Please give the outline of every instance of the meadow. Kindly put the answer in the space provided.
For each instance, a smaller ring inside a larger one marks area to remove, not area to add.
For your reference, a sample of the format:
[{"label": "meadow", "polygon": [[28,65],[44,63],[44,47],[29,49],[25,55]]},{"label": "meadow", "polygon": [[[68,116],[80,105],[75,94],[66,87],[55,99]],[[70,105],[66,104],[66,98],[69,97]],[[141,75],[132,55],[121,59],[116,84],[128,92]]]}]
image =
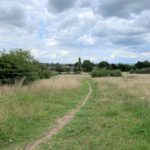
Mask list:
[{"label": "meadow", "polygon": [[104,77],[91,79],[90,76],[84,75],[61,75],[50,79],[37,81],[33,84],[22,87],[13,87],[3,86],[0,90],[0,149],[5,150],[23,150],[27,144],[41,137],[42,134],[50,130],[55,123],[57,119],[68,113],[71,109],[75,108],[78,103],[84,99],[88,92],[88,84],[90,83],[92,90],[92,94],[84,106],[68,124],[49,140],[37,147],[36,150],[115,150],[141,150],[150,149],[150,101],[149,103],[150,95],[150,75],[134,74],[125,73],[122,77]]},{"label": "meadow", "polygon": [[93,90],[93,95],[82,110],[78,113],[73,121],[69,124],[51,140],[42,145],[38,150],[46,150],[50,149],[55,150],[71,150],[69,149],[75,150],[79,149],[80,150],[143,150],[150,149],[150,115],[150,101],[149,103],[150,95],[150,75],[136,75],[124,74],[124,76],[118,78],[114,77],[98,78],[94,79],[92,86]]},{"label": "meadow", "polygon": [[31,141],[39,137],[48,130],[55,124],[57,118],[59,118],[65,114],[69,110],[75,107],[78,101],[82,100],[87,93],[88,89],[87,84],[81,76],[76,75],[76,76],[72,75],[68,76],[69,75],[64,75],[55,77],[45,80],[40,80],[34,83],[27,86],[19,87],[21,86],[4,86],[0,87],[0,149],[6,149],[11,150],[16,149],[20,150]]}]

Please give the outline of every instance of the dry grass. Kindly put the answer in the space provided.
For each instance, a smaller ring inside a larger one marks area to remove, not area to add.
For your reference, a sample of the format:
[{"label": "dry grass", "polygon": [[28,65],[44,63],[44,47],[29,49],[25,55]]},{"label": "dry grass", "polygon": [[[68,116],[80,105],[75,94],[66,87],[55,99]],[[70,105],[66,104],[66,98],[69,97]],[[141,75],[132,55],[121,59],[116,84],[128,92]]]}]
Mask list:
[{"label": "dry grass", "polygon": [[149,104],[150,96],[150,75],[137,75],[125,74],[122,78],[111,77],[92,79],[97,81],[97,83],[93,85],[93,96],[84,107],[73,121],[71,124],[70,124],[50,141],[45,144],[41,146],[40,150],[45,150],[50,149],[57,150],[64,149],[81,150],[79,149],[88,150],[136,150],[146,150],[150,149],[150,116],[149,118],[150,110],[150,102]]},{"label": "dry grass", "polygon": [[41,88],[46,88],[44,87],[56,90],[62,90],[67,89],[78,88],[80,86],[83,79],[83,77],[82,76],[70,75],[64,75],[62,76],[54,77],[50,80],[43,80],[36,82],[33,86],[33,88],[36,87],[36,89]]},{"label": "dry grass", "polygon": [[132,74],[124,74],[124,76],[119,78],[112,78],[114,77],[106,78],[98,78],[95,80],[99,83],[104,82],[102,83],[107,82],[113,84],[117,86],[124,91],[125,91],[133,95],[141,95],[141,97],[142,99],[147,97],[148,98],[150,99],[150,75],[145,75],[139,74],[141,75],[134,74],[130,75]]},{"label": "dry grass", "polygon": [[62,115],[69,109],[75,106],[75,105],[86,92],[83,91],[82,88],[84,77],[77,75],[62,75],[46,80],[40,80],[30,85],[26,86],[1,86],[0,89],[0,145],[8,145],[10,140],[15,142],[19,141],[24,138],[30,137],[30,138],[35,136],[39,134],[42,130],[44,128],[48,126],[47,122],[54,122],[55,118],[56,118]]},{"label": "dry grass", "polygon": [[35,92],[39,90],[45,89],[54,90],[61,90],[59,91],[70,89],[81,87],[80,86],[84,78],[82,76],[78,75],[60,75],[62,76],[57,76],[50,79],[45,79],[37,81],[30,85],[26,86],[21,86],[23,87],[17,86],[0,86],[0,96],[4,94],[9,94],[18,90],[20,90],[30,92]]},{"label": "dry grass", "polygon": [[[16,114],[20,116],[25,115],[27,115],[23,113],[25,112],[30,114],[34,113],[33,114],[35,113],[33,107],[29,105],[22,108],[23,107],[19,107],[20,104],[18,103],[14,103],[14,101],[10,102],[10,97],[12,97],[12,100],[17,98],[18,93],[22,93],[25,95],[26,95],[30,94],[34,96],[38,92],[44,91],[45,89],[46,93],[48,91],[52,93],[53,92],[62,92],[65,90],[69,90],[73,89],[78,88],[80,87],[83,80],[84,79],[80,76],[79,76],[71,75],[73,76],[67,75],[62,75],[64,76],[60,76],[54,77],[50,79],[36,81],[36,82],[30,85],[26,86],[21,86],[23,87],[17,86],[0,86],[0,122],[2,122],[2,120],[6,120],[8,118],[5,116],[8,116],[7,113],[9,111],[7,107],[7,100],[9,100],[9,103],[12,103],[12,111]],[[5,102],[5,106],[4,104]]]}]

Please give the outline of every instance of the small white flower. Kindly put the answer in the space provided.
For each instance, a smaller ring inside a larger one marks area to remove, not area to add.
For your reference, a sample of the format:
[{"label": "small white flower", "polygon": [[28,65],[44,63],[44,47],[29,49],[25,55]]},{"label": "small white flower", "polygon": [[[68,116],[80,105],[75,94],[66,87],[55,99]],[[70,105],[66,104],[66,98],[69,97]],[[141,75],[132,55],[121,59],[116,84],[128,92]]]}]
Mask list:
[{"label": "small white flower", "polygon": [[12,142],[12,139],[9,139],[10,142]]}]

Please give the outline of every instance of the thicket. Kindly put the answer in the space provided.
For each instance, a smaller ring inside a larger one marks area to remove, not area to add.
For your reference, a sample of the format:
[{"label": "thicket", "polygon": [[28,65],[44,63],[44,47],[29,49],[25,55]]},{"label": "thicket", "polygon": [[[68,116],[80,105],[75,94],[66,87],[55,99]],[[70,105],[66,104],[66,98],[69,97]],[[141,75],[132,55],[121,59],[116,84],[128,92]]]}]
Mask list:
[{"label": "thicket", "polygon": [[150,74],[150,67],[148,68],[136,69],[131,70],[130,73],[143,74]]},{"label": "thicket", "polygon": [[133,69],[130,70],[130,73],[145,74],[150,74],[150,62],[148,61],[144,61],[142,62],[138,62],[134,65]]},{"label": "thicket", "polygon": [[103,69],[95,69],[91,72],[91,76],[94,77],[108,77],[112,76],[113,77],[117,77],[122,76],[122,72],[119,70],[109,70],[105,68]]},{"label": "thicket", "polygon": [[25,84],[35,80],[45,78],[49,78],[51,74],[50,70],[44,65],[35,60],[31,54],[30,51],[21,49],[16,49],[8,52],[4,51],[0,53],[0,84]]}]

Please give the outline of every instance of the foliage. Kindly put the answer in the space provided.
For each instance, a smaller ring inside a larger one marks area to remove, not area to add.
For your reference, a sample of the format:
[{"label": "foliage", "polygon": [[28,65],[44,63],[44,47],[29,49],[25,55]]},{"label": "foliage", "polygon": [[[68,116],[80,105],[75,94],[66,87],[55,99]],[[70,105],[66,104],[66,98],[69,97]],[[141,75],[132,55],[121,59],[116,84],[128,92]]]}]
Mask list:
[{"label": "foliage", "polygon": [[34,59],[31,54],[30,51],[21,49],[16,49],[7,53],[6,51],[1,52],[0,57],[0,82],[3,84],[13,84],[19,81],[20,82],[27,83],[36,80],[40,78],[48,78],[50,75],[50,71],[44,66]]},{"label": "foliage", "polygon": [[134,69],[134,70],[137,69],[147,68],[150,67],[150,63],[149,61],[139,62],[135,63],[137,64],[125,64],[121,63],[117,64],[114,63],[110,64],[109,62],[105,61],[100,62],[97,64],[92,63],[90,60],[84,60],[82,65],[81,58],[80,58],[77,60],[79,61],[74,64],[57,64],[59,63],[53,64],[47,64],[51,69],[52,70],[60,73],[63,72],[71,72],[80,73],[82,71],[86,72],[90,72],[90,71],[94,70],[95,67],[97,67],[101,69],[103,69],[116,70],[118,69],[123,72],[129,72]]},{"label": "foliage", "polygon": [[130,71],[130,73],[144,74],[150,74],[150,62],[146,60],[147,61],[140,62],[140,61],[136,63]]},{"label": "foliage", "polygon": [[110,69],[110,65],[107,61],[103,61],[99,63],[98,66],[100,68],[105,68]]},{"label": "foliage", "polygon": [[74,72],[80,73],[82,70],[82,65],[81,58],[78,58],[78,62],[76,64],[75,62],[74,68]]},{"label": "foliage", "polygon": [[150,68],[143,68],[141,69],[134,69],[130,71],[130,73],[143,74],[150,74]]},{"label": "foliage", "polygon": [[78,71],[82,71],[82,65],[81,58],[78,58]]},{"label": "foliage", "polygon": [[54,68],[56,72],[60,72],[58,73],[63,72],[64,72],[64,68],[63,65],[62,65],[58,63],[56,63]]},{"label": "foliage", "polygon": [[88,72],[92,71],[94,64],[89,60],[85,60],[82,65],[83,70],[84,72]]},{"label": "foliage", "polygon": [[144,61],[142,62],[138,62],[134,65],[134,69],[139,69],[146,68],[150,68],[150,62],[148,61]]},{"label": "foliage", "polygon": [[73,72],[73,66],[75,65],[71,64],[65,64],[55,63],[57,64],[51,63],[53,64],[47,64],[50,69],[51,70],[55,72],[62,73],[62,72],[66,73]]},{"label": "foliage", "polygon": [[94,77],[106,77],[111,76],[115,77],[122,76],[122,74],[120,70],[115,70],[101,69],[95,69],[91,72],[91,76]]},{"label": "foliage", "polygon": [[123,72],[127,72],[131,70],[133,67],[133,65],[125,64],[119,63],[118,65],[118,69],[119,69]]},{"label": "foliage", "polygon": [[109,72],[110,76],[115,77],[122,76],[122,72],[119,70],[110,70]]}]

